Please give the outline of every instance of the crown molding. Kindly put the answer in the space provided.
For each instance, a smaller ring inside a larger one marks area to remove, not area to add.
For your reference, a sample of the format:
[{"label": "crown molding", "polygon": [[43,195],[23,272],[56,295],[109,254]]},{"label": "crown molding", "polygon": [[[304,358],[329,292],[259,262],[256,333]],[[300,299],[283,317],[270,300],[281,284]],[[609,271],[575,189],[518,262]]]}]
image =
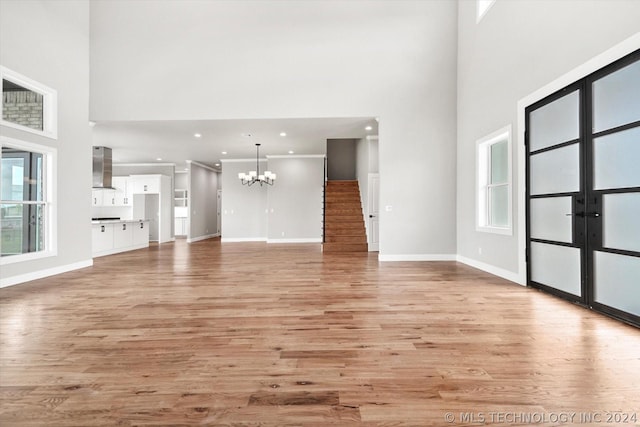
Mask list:
[{"label": "crown molding", "polygon": [[271,159],[271,158],[275,159],[288,158],[324,158],[327,156],[323,154],[319,154],[301,155],[292,154],[290,155],[266,155],[267,159]]}]

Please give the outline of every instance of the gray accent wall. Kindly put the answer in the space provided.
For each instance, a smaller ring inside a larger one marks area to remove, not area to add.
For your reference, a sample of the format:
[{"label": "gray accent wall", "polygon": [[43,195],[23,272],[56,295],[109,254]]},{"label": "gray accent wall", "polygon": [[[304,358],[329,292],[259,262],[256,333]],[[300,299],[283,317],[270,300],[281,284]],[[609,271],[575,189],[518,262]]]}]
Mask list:
[{"label": "gray accent wall", "polygon": [[[457,247],[459,255],[510,272],[518,272],[519,231],[523,224],[518,223],[518,180],[517,159],[524,146],[518,146],[518,136],[524,132],[517,124],[517,102],[638,32],[640,19],[640,2],[635,0],[619,1],[592,1],[521,0],[517,1],[496,1],[480,23],[476,23],[476,6],[474,1],[459,1],[458,61],[457,194]],[[478,232],[475,225],[476,173],[475,156],[477,140],[509,124],[513,126],[513,204],[514,234],[510,236]],[[385,169],[386,161],[381,161],[381,171]]]},{"label": "gray accent wall", "polygon": [[327,175],[329,180],[356,180],[356,140],[352,139],[327,139]]},{"label": "gray accent wall", "polygon": [[0,127],[1,134],[7,137],[57,148],[57,229],[58,243],[56,256],[2,266],[2,279],[7,280],[26,274],[52,273],[74,268],[81,264],[88,265],[92,262],[91,243],[91,202],[92,170],[91,129],[89,125],[89,3],[72,1],[2,1],[0,13],[0,63],[6,67],[56,90],[58,94],[58,139],[54,140],[4,126]]},{"label": "gray accent wall", "polygon": [[322,241],[323,199],[324,164],[324,155],[312,157],[269,157],[268,162],[270,170],[277,174],[277,180],[275,184],[267,189],[268,195],[268,217],[267,221],[268,241]]},{"label": "gray accent wall", "polygon": [[[238,175],[241,171],[245,173],[256,168],[255,160],[237,161],[223,161],[221,178],[222,188],[222,240],[249,240],[253,241],[266,240],[267,236],[267,188],[259,185],[246,186],[241,184]],[[266,161],[260,161],[261,170],[267,165]]]},{"label": "gray accent wall", "polygon": [[189,205],[189,229],[188,238],[192,240],[197,239],[201,237],[210,236],[218,233],[217,226],[217,194],[219,177],[218,173],[194,163],[191,163],[188,175]]},{"label": "gray accent wall", "polygon": [[[449,0],[328,2],[313,1],[191,2],[187,8],[183,2],[92,2],[91,7],[91,115],[94,120],[168,120],[320,117],[380,117],[380,205],[390,207],[380,215],[380,256],[430,256],[456,253],[456,91],[457,2]],[[256,235],[260,230],[257,222],[234,221],[228,213],[223,222],[245,228],[243,235]],[[223,178],[223,189],[234,195],[237,177]],[[253,211],[265,206],[256,202],[246,206]],[[224,211],[230,206],[224,192]],[[175,31],[188,25],[190,31]],[[239,15],[244,25],[237,25]]]}]

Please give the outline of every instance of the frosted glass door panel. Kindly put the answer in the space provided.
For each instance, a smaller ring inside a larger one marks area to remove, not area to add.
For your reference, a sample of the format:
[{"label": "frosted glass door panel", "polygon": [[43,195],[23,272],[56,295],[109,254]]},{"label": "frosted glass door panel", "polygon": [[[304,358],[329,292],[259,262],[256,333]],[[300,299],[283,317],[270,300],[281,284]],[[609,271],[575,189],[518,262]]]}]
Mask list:
[{"label": "frosted glass door panel", "polygon": [[[623,193],[619,194],[607,194],[603,196],[603,246],[607,248],[618,249],[640,252],[640,193]],[[638,276],[638,281],[640,284],[640,276]]]},{"label": "frosted glass door panel", "polygon": [[571,247],[560,246],[535,242],[531,242],[531,279],[536,282],[577,296],[581,296],[581,272],[580,249]]},{"label": "frosted glass door panel", "polygon": [[530,172],[531,194],[534,195],[559,193],[568,192],[576,192],[580,190],[579,179],[579,148],[578,143],[530,156]]},{"label": "frosted glass door panel", "polygon": [[554,198],[531,199],[530,204],[530,212],[531,238],[569,243],[573,243],[573,234],[572,230],[573,220],[573,216],[567,216],[568,213],[572,213],[572,197],[552,197]]},{"label": "frosted glass door panel", "polygon": [[594,188],[597,190],[615,188],[626,188],[640,186],[640,127],[637,127],[598,138],[594,139]]},{"label": "frosted glass door panel", "polygon": [[609,306],[635,315],[640,317],[640,258],[596,251],[595,254],[595,263],[594,267],[595,271],[594,283],[595,301]]},{"label": "frosted glass door panel", "polygon": [[635,62],[594,82],[593,86],[593,118],[594,132],[598,132],[640,120],[640,62]]},{"label": "frosted glass door panel", "polygon": [[561,143],[571,141],[579,138],[579,92],[577,90],[565,96],[530,113],[530,151],[534,151]]}]

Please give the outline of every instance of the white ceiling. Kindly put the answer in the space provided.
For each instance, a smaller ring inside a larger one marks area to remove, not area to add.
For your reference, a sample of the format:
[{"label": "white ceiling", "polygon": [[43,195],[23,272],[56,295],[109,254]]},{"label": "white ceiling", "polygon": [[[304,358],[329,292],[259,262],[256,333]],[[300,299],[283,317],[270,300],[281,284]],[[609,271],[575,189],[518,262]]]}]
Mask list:
[{"label": "white ceiling", "polygon": [[[260,157],[267,155],[286,155],[291,150],[298,154],[326,154],[326,139],[343,138],[361,138],[378,133],[378,124],[374,117],[355,118],[266,119],[236,120],[156,121],[105,122],[94,124],[92,145],[112,147],[114,163],[175,163],[177,168],[185,166],[188,159],[214,167],[222,159],[248,159],[255,158],[255,144],[260,142]],[[193,137],[196,132],[202,134],[200,138]],[[286,137],[280,136],[280,132],[286,132]],[[366,131],[366,126],[371,126],[372,130]]]}]

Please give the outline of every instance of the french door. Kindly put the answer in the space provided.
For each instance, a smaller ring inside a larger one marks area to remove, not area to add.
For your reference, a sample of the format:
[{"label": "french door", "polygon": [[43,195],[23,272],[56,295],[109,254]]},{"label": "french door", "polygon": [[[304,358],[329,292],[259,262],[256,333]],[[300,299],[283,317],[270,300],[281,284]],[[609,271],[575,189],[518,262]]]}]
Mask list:
[{"label": "french door", "polygon": [[527,284],[639,326],[640,326],[640,54],[639,50],[530,106],[525,110],[526,118],[527,258]]}]

